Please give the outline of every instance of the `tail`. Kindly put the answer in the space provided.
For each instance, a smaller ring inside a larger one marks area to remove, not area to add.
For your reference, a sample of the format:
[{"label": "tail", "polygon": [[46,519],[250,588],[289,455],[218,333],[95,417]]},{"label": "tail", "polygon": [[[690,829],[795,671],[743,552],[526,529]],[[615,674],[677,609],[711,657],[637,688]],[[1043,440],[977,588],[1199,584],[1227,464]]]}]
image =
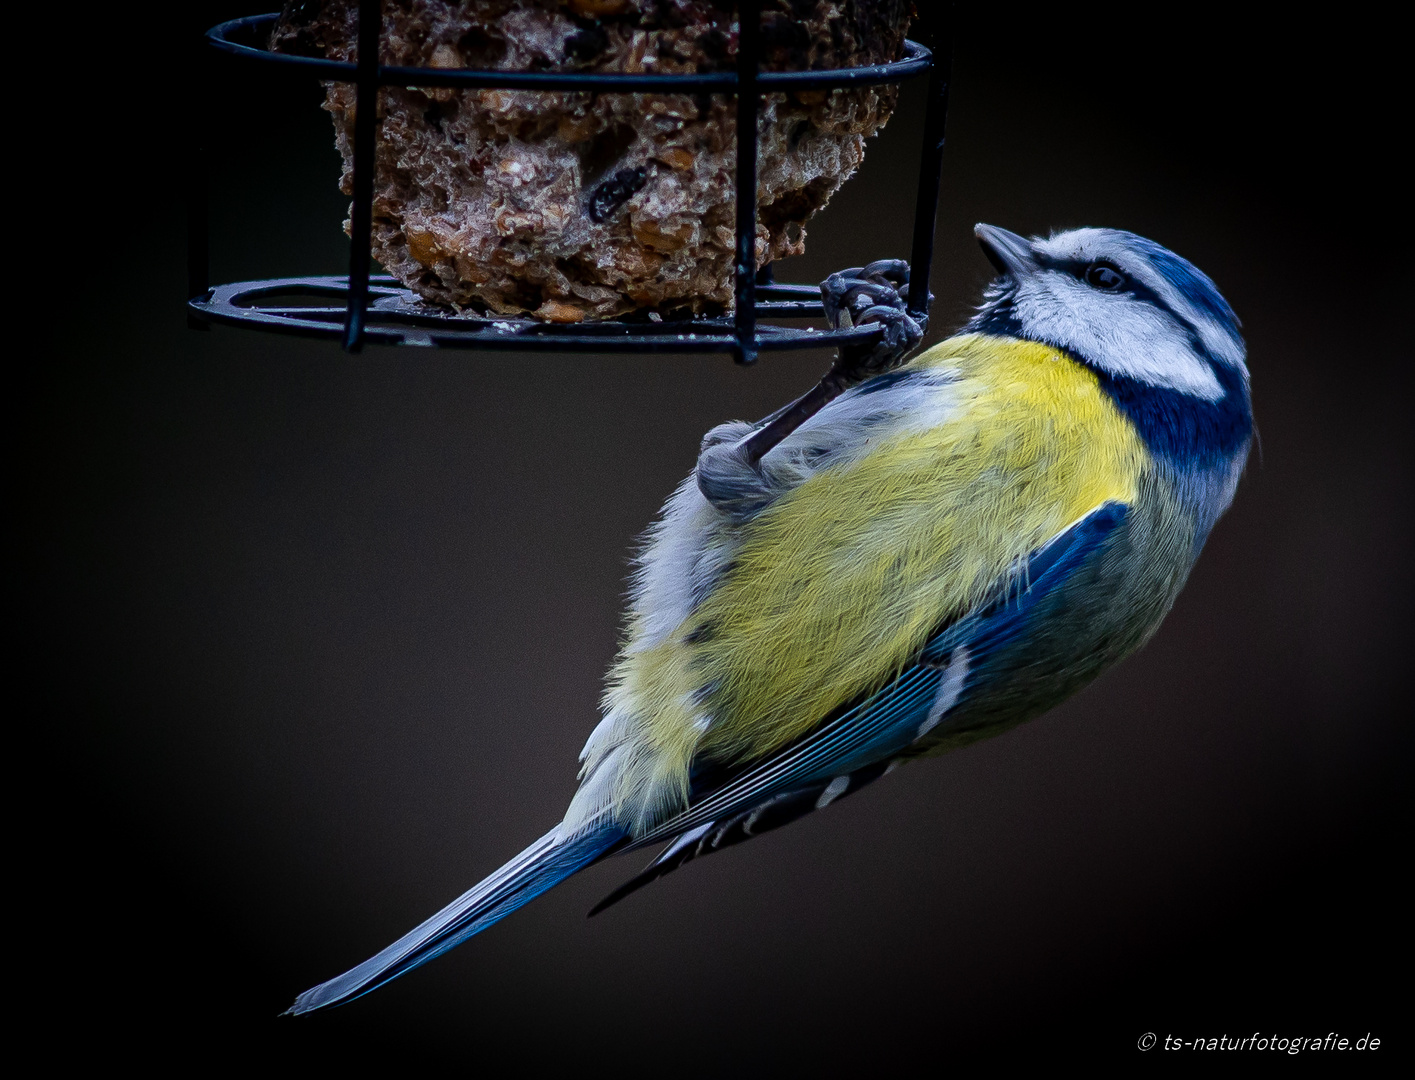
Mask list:
[{"label": "tail", "polygon": [[450,950],[616,848],[626,835],[618,826],[609,825],[563,837],[558,826],[448,906],[372,958],[347,972],[300,994],[285,1015],[299,1015],[353,1000]]}]

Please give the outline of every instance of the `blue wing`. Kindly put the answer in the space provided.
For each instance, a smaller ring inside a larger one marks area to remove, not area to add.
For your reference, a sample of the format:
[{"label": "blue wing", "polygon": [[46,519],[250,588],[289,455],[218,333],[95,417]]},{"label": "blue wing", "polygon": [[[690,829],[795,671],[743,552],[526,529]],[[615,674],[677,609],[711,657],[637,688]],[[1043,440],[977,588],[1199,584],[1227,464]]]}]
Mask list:
[{"label": "blue wing", "polygon": [[630,850],[669,840],[670,844],[644,871],[593,908],[592,915],[696,857],[738,843],[785,824],[860,789],[888,771],[890,765],[933,730],[947,731],[946,722],[996,654],[1024,637],[1035,610],[1085,564],[1124,521],[1128,507],[1114,502],[1105,504],[1034,552],[1026,561],[1024,574],[1010,575],[999,600],[947,626],[933,636],[912,663],[888,686],[839,710],[798,741],[755,765],[726,771],[706,763],[693,774],[693,799],[685,810],[623,849]]}]

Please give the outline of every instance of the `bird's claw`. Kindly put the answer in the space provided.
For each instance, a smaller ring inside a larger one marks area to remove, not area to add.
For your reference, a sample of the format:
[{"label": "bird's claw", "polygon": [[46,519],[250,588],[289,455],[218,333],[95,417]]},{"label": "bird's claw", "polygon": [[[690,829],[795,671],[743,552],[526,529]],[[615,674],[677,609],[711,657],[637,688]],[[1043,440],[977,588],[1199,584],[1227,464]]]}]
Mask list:
[{"label": "bird's claw", "polygon": [[923,317],[916,317],[908,311],[909,265],[903,260],[878,260],[864,267],[855,267],[830,275],[821,285],[822,302],[828,322],[834,329],[847,329],[876,323],[882,327],[881,336],[869,345],[846,345],[835,368],[848,385],[897,367],[921,341],[925,330]]}]

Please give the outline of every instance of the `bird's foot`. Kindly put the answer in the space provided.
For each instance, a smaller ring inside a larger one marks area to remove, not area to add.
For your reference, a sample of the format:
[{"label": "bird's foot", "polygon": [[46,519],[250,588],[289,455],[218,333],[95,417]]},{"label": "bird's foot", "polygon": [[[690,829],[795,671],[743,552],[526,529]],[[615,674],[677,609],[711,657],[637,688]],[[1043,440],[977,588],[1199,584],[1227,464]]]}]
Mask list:
[{"label": "bird's foot", "polygon": [[903,260],[878,260],[864,267],[855,267],[830,275],[820,286],[825,315],[833,328],[844,329],[874,324],[882,326],[881,335],[873,344],[844,346],[832,373],[847,386],[898,367],[921,341],[925,331],[924,316],[916,317],[908,311],[909,265]]}]

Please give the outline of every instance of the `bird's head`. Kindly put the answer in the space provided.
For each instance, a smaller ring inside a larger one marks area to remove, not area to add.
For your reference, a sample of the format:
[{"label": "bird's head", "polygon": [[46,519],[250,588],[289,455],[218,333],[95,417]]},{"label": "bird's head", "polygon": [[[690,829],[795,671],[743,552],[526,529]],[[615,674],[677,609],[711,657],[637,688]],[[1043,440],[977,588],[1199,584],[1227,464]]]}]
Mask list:
[{"label": "bird's head", "polygon": [[1173,392],[1213,406],[1237,395],[1247,406],[1248,374],[1238,319],[1210,279],[1192,264],[1154,242],[1127,231],[1100,228],[1080,228],[1029,240],[997,226],[978,224],[974,230],[988,258],[1002,276],[990,286],[970,329],[1014,336],[1058,347],[1112,380],[1138,384],[1136,388]]}]

